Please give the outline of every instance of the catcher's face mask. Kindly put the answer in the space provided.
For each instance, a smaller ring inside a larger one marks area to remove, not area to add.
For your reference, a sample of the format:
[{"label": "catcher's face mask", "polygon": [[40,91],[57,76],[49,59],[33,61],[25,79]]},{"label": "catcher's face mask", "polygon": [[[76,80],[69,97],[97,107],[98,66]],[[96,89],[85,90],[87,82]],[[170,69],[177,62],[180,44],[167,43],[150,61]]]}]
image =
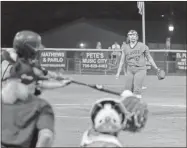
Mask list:
[{"label": "catcher's face mask", "polygon": [[109,134],[114,134],[114,135],[118,133],[122,128],[123,124],[126,119],[126,112],[124,107],[120,102],[115,99],[105,98],[107,99],[102,99],[96,102],[93,107],[91,113],[91,118],[93,123],[93,127],[97,132]]}]

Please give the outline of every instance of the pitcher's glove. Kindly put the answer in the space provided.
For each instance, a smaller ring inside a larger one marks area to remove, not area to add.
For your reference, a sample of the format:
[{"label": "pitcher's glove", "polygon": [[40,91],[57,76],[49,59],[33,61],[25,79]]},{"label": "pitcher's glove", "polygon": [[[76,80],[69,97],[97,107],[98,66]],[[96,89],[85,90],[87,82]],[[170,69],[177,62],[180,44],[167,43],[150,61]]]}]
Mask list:
[{"label": "pitcher's glove", "polygon": [[165,71],[160,69],[157,69],[157,74],[158,80],[163,80],[165,77]]},{"label": "pitcher's glove", "polygon": [[130,96],[125,98],[122,100],[122,102],[129,113],[129,115],[127,121],[125,126],[124,124],[124,130],[127,131],[134,132],[138,132],[145,127],[148,117],[148,108],[147,103],[146,103],[140,99],[134,96]]}]

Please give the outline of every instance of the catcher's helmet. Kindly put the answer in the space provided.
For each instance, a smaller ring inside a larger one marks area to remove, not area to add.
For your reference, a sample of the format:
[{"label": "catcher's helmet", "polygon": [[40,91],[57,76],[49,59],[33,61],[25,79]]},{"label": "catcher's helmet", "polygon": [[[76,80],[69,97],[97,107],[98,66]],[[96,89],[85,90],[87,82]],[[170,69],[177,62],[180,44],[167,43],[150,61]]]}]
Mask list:
[{"label": "catcher's helmet", "polygon": [[111,104],[116,111],[120,114],[122,114],[123,117],[122,122],[126,119],[125,118],[127,112],[120,100],[119,100],[112,98],[103,98],[98,100],[93,104],[90,114],[91,114],[91,118],[93,125],[94,123],[94,119],[99,111],[103,108],[104,104],[109,103]]},{"label": "catcher's helmet", "polygon": [[41,36],[37,33],[32,31],[24,30],[25,31],[21,31],[17,33],[16,34],[13,41],[13,47],[16,51],[19,57],[26,59],[31,59],[35,58],[36,54],[38,50],[41,46]]}]

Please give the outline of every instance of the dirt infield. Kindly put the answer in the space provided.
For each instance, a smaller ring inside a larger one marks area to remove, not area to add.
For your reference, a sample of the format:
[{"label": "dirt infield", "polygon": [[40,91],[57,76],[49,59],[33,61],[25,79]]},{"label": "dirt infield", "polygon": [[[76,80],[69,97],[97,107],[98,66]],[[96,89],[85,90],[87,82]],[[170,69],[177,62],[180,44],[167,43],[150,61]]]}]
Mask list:
[{"label": "dirt infield", "polygon": [[[171,76],[162,81],[157,80],[156,76],[147,76],[145,84],[148,88],[144,92],[143,96],[149,105],[149,109],[150,113],[147,125],[143,131],[139,133],[135,134],[129,133],[121,133],[120,138],[124,146],[135,147],[142,147],[146,146],[153,147],[186,147],[186,77],[177,77]],[[54,90],[45,91],[42,96],[51,103],[56,114],[56,135],[54,145],[56,147],[64,147],[79,146],[82,134],[89,126],[90,121],[89,118],[89,113],[91,106],[98,98],[107,97],[112,97],[112,95],[97,91],[90,88],[83,87],[73,84],[65,88],[62,88]],[[122,91],[125,80],[123,75],[118,81],[112,76],[95,76],[87,75],[83,76],[79,75],[70,75],[75,79],[84,82],[94,84],[104,84],[108,88],[114,89],[118,91]]]}]

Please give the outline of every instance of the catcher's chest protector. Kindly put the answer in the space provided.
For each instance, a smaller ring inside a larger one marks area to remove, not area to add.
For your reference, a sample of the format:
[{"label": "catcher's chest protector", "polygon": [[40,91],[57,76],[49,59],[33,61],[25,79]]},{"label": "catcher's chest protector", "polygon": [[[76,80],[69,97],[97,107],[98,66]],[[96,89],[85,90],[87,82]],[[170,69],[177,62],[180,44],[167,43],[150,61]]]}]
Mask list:
[{"label": "catcher's chest protector", "polygon": [[81,143],[81,147],[123,147],[122,145],[117,138],[117,137],[110,135],[98,133],[97,134],[93,133],[92,132],[91,130],[87,130],[83,135],[83,137]]}]

